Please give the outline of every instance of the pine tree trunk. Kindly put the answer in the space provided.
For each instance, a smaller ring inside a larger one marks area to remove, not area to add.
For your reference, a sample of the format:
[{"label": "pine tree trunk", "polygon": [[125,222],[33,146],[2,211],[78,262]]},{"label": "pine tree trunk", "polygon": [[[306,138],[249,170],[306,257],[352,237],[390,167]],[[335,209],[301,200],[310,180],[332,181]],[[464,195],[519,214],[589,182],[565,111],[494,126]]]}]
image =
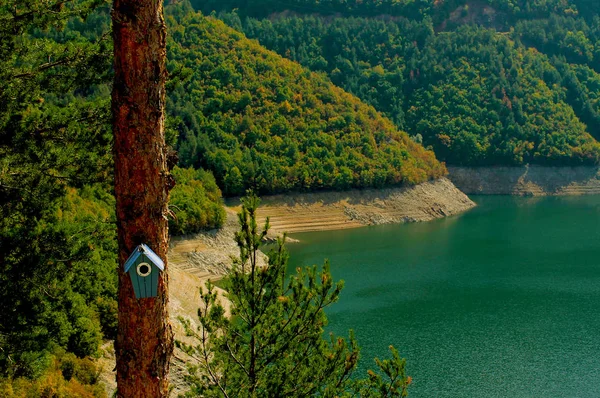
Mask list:
[{"label": "pine tree trunk", "polygon": [[[115,74],[112,102],[114,138],[115,182],[119,251],[119,326],[116,344],[118,397],[166,397],[168,393],[168,380],[169,362],[173,349],[173,338],[167,310],[168,293],[167,260],[168,239],[167,204],[172,181],[167,169],[164,131],[166,31],[161,0],[115,0],[113,7],[114,70]],[[165,263],[165,272],[160,274],[157,298],[136,299],[129,275],[123,272],[123,264],[136,246],[145,242]]]}]

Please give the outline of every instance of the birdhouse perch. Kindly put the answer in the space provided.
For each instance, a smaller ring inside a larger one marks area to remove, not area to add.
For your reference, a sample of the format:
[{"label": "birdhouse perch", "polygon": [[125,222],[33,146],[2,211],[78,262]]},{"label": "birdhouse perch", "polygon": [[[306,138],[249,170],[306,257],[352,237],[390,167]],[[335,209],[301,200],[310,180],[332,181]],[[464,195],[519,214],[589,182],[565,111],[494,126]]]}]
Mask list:
[{"label": "birdhouse perch", "polygon": [[134,251],[125,263],[124,267],[124,271],[130,275],[136,298],[143,298],[156,297],[158,284],[159,272],[164,271],[164,263],[159,256],[155,253],[145,244],[140,244]]}]

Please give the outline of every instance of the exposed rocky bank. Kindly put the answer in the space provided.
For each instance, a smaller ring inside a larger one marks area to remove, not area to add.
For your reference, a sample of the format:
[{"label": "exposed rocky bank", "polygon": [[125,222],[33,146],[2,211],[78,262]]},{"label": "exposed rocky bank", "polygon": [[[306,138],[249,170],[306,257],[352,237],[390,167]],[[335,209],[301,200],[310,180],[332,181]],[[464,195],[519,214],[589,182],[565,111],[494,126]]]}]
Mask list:
[{"label": "exposed rocky bank", "polygon": [[500,166],[496,167],[448,167],[450,179],[460,190],[468,194],[501,195],[536,196],[563,195],[581,195],[600,194],[600,169],[596,167],[549,167],[533,165],[529,166],[509,167]]},{"label": "exposed rocky bank", "polygon": [[410,187],[401,187],[381,189],[355,190],[340,192],[329,192],[277,195],[263,198],[258,214],[262,222],[268,215],[273,233],[318,231],[354,228],[369,225],[429,221],[435,219],[462,213],[476,205],[447,179],[443,178]]}]

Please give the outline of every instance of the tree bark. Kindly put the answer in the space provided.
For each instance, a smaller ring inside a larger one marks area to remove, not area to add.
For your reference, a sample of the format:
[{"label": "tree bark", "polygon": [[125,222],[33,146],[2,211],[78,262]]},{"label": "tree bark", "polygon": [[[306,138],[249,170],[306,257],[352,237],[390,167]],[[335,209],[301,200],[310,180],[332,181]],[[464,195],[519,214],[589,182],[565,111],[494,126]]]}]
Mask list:
[{"label": "tree bark", "polygon": [[[167,168],[164,129],[165,83],[166,77],[166,31],[161,0],[114,0],[112,13],[114,50],[114,83],[112,99],[115,173],[115,189],[119,252],[119,326],[116,344],[118,397],[166,397],[168,393],[168,379],[169,363],[173,348],[173,337],[168,315],[168,277],[167,273],[168,223],[167,219],[169,191],[173,184]],[[144,242],[165,262],[165,272],[160,273],[157,298],[136,299],[129,275],[123,272],[123,265],[135,247]]]}]

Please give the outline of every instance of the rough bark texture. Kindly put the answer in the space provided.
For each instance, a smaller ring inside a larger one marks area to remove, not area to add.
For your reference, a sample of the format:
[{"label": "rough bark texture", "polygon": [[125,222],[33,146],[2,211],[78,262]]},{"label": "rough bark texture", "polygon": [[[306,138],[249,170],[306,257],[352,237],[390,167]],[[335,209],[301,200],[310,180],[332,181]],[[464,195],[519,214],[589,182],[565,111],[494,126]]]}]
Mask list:
[{"label": "rough bark texture", "polygon": [[[117,213],[119,249],[119,328],[116,344],[118,397],[166,397],[168,393],[168,378],[169,362],[173,349],[173,338],[167,310],[168,290],[167,264],[168,232],[167,214],[168,196],[172,181],[167,169],[164,130],[166,31],[161,0],[115,0],[112,8],[115,73],[113,95],[113,116],[115,172],[115,190]],[[129,276],[123,272],[123,265],[134,248],[144,242],[165,261],[165,272],[160,274],[157,298],[136,299]]]}]

